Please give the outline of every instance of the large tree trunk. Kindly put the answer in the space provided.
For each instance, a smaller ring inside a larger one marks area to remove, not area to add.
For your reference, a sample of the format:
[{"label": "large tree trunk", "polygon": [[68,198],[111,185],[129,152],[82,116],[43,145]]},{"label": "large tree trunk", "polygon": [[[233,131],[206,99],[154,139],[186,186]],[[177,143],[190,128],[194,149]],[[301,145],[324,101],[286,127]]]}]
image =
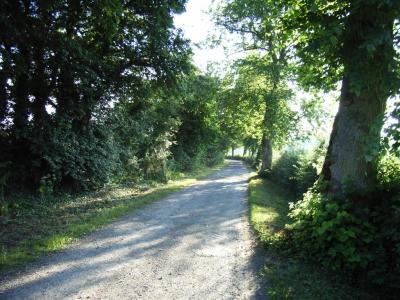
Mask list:
[{"label": "large tree trunk", "polygon": [[271,169],[272,165],[272,146],[270,141],[266,134],[267,133],[263,133],[261,145],[261,154],[260,152],[261,163],[260,172],[263,172]]},{"label": "large tree trunk", "polygon": [[[390,93],[390,84],[393,80],[394,74],[393,24],[394,20],[389,17],[391,13],[379,8],[379,2],[374,2],[369,6],[356,7],[346,22],[342,55],[344,66],[344,75],[338,112],[335,119],[328,149],[322,171],[322,178],[328,182],[327,191],[337,196],[347,192],[365,192],[375,187],[375,177],[374,163],[378,153],[371,146],[379,144],[380,134],[386,101]],[[370,40],[371,33],[374,36],[393,37],[382,39],[372,52],[364,45],[372,42]]]},{"label": "large tree trunk", "polygon": [[329,182],[328,188],[330,192],[342,192],[347,188],[359,190],[364,190],[374,186],[375,180],[375,174],[372,160],[368,152],[368,146],[370,142],[379,140],[382,116],[385,109],[385,101],[373,96],[356,96],[350,91],[348,79],[346,77],[343,81],[339,106],[339,110],[336,116],[331,134],[329,145],[322,171],[323,179]]}]

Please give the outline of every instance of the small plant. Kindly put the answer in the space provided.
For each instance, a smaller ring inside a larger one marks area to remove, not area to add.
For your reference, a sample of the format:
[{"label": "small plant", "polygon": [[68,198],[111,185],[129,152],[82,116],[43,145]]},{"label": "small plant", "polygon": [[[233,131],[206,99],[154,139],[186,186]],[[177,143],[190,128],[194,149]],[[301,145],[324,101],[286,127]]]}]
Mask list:
[{"label": "small plant", "polygon": [[49,175],[43,176],[40,180],[40,184],[38,190],[38,191],[40,194],[40,195],[44,196],[53,194],[54,190],[54,186],[56,181],[56,176],[52,174],[47,174]]}]

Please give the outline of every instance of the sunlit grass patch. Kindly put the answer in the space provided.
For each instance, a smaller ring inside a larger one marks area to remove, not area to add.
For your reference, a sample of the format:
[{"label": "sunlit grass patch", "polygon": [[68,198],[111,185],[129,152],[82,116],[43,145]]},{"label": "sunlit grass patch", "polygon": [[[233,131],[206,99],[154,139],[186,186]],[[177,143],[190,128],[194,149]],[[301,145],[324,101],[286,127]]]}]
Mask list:
[{"label": "sunlit grass patch", "polygon": [[276,231],[273,229],[282,229],[289,220],[287,215],[288,211],[288,201],[292,201],[294,200],[293,196],[286,192],[278,186],[267,180],[256,177],[249,182],[249,190],[251,213],[251,220],[254,225],[264,227],[269,226],[271,230],[267,230],[270,234]]},{"label": "sunlit grass patch", "polygon": [[174,180],[164,184],[153,184],[146,189],[139,187],[114,187],[90,194],[74,197],[67,195],[57,198],[52,196],[51,199],[31,199],[27,201],[23,198],[16,206],[17,215],[12,210],[5,214],[0,215],[1,232],[0,239],[0,270],[8,269],[34,259],[42,255],[67,248],[75,240],[85,234],[91,232],[129,212],[161,199],[176,191],[188,186],[220,169],[224,165],[220,165],[212,168],[203,168],[189,174],[182,174]]}]

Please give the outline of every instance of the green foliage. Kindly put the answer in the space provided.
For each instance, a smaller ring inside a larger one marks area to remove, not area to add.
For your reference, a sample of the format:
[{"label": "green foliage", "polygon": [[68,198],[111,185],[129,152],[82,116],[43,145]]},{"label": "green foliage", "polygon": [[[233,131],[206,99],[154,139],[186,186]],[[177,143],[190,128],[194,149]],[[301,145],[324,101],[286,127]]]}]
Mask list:
[{"label": "green foliage", "polygon": [[[398,186],[392,185],[398,180],[399,168],[392,169],[393,161],[389,158],[382,161],[381,187],[385,189],[366,196],[349,195],[343,199],[338,199],[321,194],[316,187],[308,191],[302,200],[291,205],[289,216],[293,219],[293,223],[288,227],[288,244],[293,252],[302,257],[320,264],[331,270],[339,271],[354,283],[362,286],[368,290],[371,286],[379,296],[391,300],[398,292],[398,280],[400,280],[400,236],[397,229],[399,225],[400,215],[400,200]],[[387,190],[388,187],[395,187],[395,190]],[[363,202],[371,203],[367,206],[360,203]]]},{"label": "green foliage", "polygon": [[212,166],[222,162],[223,158],[223,154],[226,146],[223,142],[223,134],[221,128],[221,123],[217,113],[217,96],[220,87],[217,78],[207,75],[202,75],[192,74],[183,80],[181,91],[182,95],[181,101],[184,104],[179,107],[178,112],[180,123],[176,133],[176,139],[171,148],[173,163],[174,168],[178,171],[191,171],[203,165]]},{"label": "green foliage", "polygon": [[337,202],[311,190],[304,195],[302,200],[291,205],[289,215],[294,221],[290,228],[293,235],[294,246],[310,259],[315,259],[320,263],[333,270],[345,269],[351,271],[361,268],[366,268],[372,261],[372,257],[367,250],[369,246],[373,241],[374,229],[370,224],[357,217],[350,211],[350,207],[346,204]]},{"label": "green foliage", "polygon": [[[287,9],[282,21],[293,42],[296,54],[301,59],[298,68],[301,82],[308,86],[322,87],[330,90],[344,76],[348,77],[351,83],[351,88],[356,94],[370,89],[383,83],[394,94],[397,89],[399,82],[394,71],[396,70],[396,63],[393,59],[395,54],[392,47],[393,43],[398,43],[398,32],[393,30],[393,21],[398,16],[400,8],[398,1],[391,1],[361,0],[351,1],[341,0],[337,1],[315,2],[303,0],[279,1],[285,4]],[[372,58],[379,57],[377,61]],[[384,83],[382,76],[386,77]],[[390,95],[385,93],[385,98]]]},{"label": "green foliage", "polygon": [[[137,177],[166,177],[162,166],[169,155],[168,148],[173,139],[177,117],[166,104],[180,76],[190,70],[188,42],[182,38],[180,31],[175,29],[173,23],[173,14],[184,11],[184,1],[158,1],[146,4],[120,0],[102,1],[98,3],[87,1],[70,2],[29,0],[24,2],[16,1],[3,1],[0,5],[0,23],[4,30],[0,35],[0,152],[0,164],[5,167],[2,186],[10,190],[18,190],[22,188],[46,190],[67,188],[72,190],[95,188],[105,184],[125,165],[129,165],[127,173],[132,174],[136,166],[127,162],[138,161],[143,172]],[[118,134],[125,132],[124,141]],[[177,102],[173,102],[172,111],[176,108]],[[131,116],[135,122],[126,121]],[[121,107],[128,110],[121,113]]]},{"label": "green foliage", "polygon": [[210,76],[196,75],[189,61],[190,50],[180,31],[174,28],[173,15],[184,10],[185,1],[156,1],[148,4],[119,0],[104,1],[99,3],[54,1],[50,4],[34,0],[24,2],[6,1],[1,2],[0,22],[6,32],[0,34],[0,148],[1,189],[10,192],[23,189],[46,194],[63,190],[76,191],[95,189],[112,182],[127,183],[149,180],[168,181],[168,167],[181,171],[192,170],[204,165],[211,165],[221,162],[224,149],[217,117],[215,96],[219,87],[218,81]]},{"label": "green foliage", "polygon": [[242,62],[236,62],[233,66],[231,72],[226,75],[222,83],[222,86],[218,96],[218,109],[220,117],[221,128],[227,141],[228,146],[235,146],[245,140],[255,140],[256,145],[255,148],[258,148],[259,141],[261,138],[263,111],[265,109],[264,98],[267,86],[267,79],[252,68],[251,64],[246,64]]},{"label": "green foliage", "polygon": [[378,171],[377,178],[379,185],[380,189],[393,192],[394,191],[400,191],[400,158],[393,155],[388,154],[383,156],[380,160],[378,164]]},{"label": "green foliage", "polygon": [[314,265],[307,262],[301,261],[297,255],[293,255],[282,248],[286,231],[285,226],[290,220],[287,215],[289,208],[288,203],[294,200],[293,194],[268,179],[257,177],[250,178],[249,187],[250,219],[267,252],[264,272],[268,283],[267,288],[268,294],[271,299],[325,299],[329,300],[334,299],[377,299],[366,292],[362,292],[350,286],[340,274],[335,275],[321,268],[319,264]]},{"label": "green foliage", "polygon": [[273,164],[272,170],[268,174],[268,178],[291,191],[298,197],[304,193],[313,185],[316,180],[321,167],[322,161],[324,154],[324,144],[322,143],[315,149],[306,151],[301,148],[289,148],[282,152],[280,156]]}]

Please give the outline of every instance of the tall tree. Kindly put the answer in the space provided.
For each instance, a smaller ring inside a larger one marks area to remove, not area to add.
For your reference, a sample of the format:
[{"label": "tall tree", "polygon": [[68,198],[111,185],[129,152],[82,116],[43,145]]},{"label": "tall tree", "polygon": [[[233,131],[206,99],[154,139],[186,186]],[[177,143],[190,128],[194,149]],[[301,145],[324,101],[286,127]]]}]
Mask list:
[{"label": "tall tree", "polygon": [[259,54],[254,54],[237,61],[233,66],[232,73],[226,77],[220,96],[220,101],[223,108],[222,124],[230,129],[231,135],[236,141],[244,142],[252,144],[255,138],[261,139],[261,148],[259,152],[261,163],[261,172],[271,168],[272,158],[272,146],[279,148],[286,140],[290,133],[294,131],[296,127],[297,114],[290,107],[290,103],[293,95],[290,89],[282,85],[283,81],[277,86],[269,74],[271,65],[267,58]]},{"label": "tall tree", "polygon": [[341,0],[319,1],[292,0],[283,2],[288,7],[285,11],[285,25],[292,35],[297,56],[300,58],[299,67],[300,81],[304,84],[330,89],[341,79],[342,84],[338,115],[336,115],[322,172],[322,178],[328,182],[327,190],[339,195],[349,187],[358,190],[367,190],[375,185],[375,162],[385,106],[387,99],[398,92],[399,85],[398,68],[399,52],[394,49],[399,45],[398,19],[400,12],[400,2],[395,0],[380,1],[376,0]]},{"label": "tall tree", "polygon": [[282,100],[280,91],[286,83],[289,69],[288,66],[288,57],[289,51],[288,36],[282,29],[280,21],[284,6],[275,1],[263,1],[235,0],[222,5],[216,12],[216,22],[231,32],[239,33],[242,37],[242,42],[241,46],[243,50],[260,51],[263,53],[262,58],[265,62],[263,72],[270,82],[270,87],[268,93],[265,97],[265,107],[260,154],[261,162],[260,171],[264,171],[271,168],[272,158],[272,148],[274,144],[274,138],[271,120],[273,118],[271,108],[278,106],[280,101]]},{"label": "tall tree", "polygon": [[223,151],[225,146],[222,142],[221,124],[217,108],[217,99],[220,83],[218,79],[209,75],[202,75],[196,70],[182,80],[178,98],[180,103],[178,110],[178,117],[181,122],[175,135],[174,145],[170,148],[178,168],[185,171],[193,169],[200,165],[210,165],[221,161]]}]

